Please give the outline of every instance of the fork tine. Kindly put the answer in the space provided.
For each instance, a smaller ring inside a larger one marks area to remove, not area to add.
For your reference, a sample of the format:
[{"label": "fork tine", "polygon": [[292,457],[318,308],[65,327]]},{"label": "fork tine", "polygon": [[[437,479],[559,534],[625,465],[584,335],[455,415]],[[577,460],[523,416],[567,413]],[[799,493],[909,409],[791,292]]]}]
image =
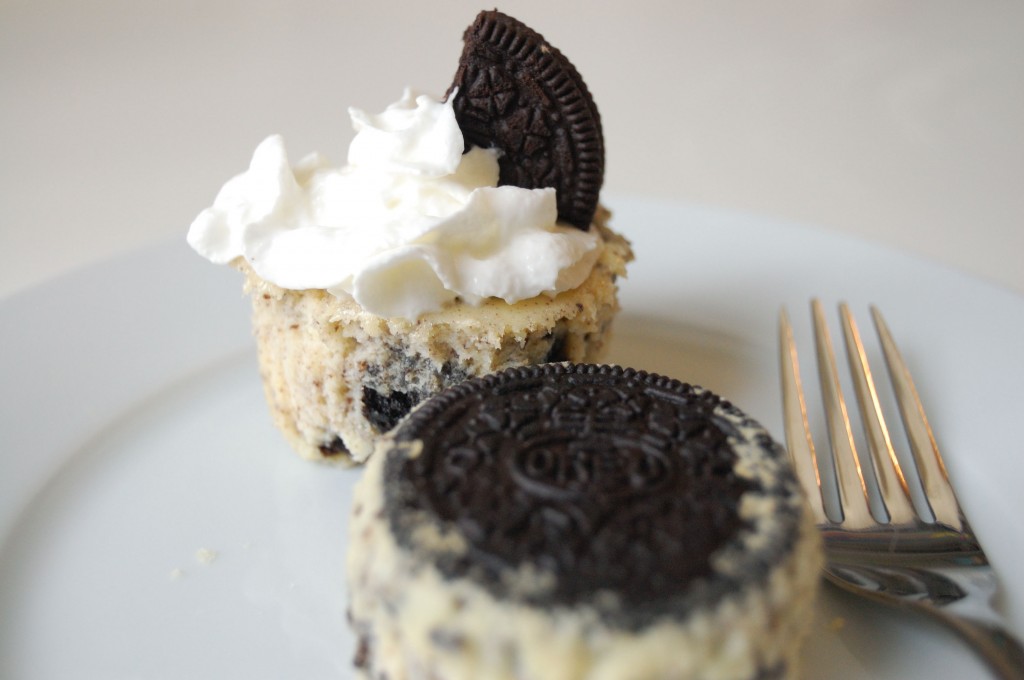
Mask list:
[{"label": "fork tine", "polygon": [[882,412],[870,367],[857,325],[847,304],[842,302],[839,307],[843,326],[847,356],[854,383],[855,391],[876,476],[882,496],[881,500],[888,514],[890,523],[905,524],[915,520],[916,513],[910,500],[909,488],[894,449]]},{"label": "fork tine", "polygon": [[856,530],[878,525],[870,512],[867,489],[859,459],[857,454],[848,414],[839,383],[834,352],[823,309],[819,299],[812,300],[814,331],[822,394],[831,446],[836,467],[844,527]]},{"label": "fork tine", "polygon": [[780,370],[783,395],[784,426],[788,450],[792,459],[798,480],[810,505],[816,523],[820,525],[829,523],[824,508],[816,453],[808,422],[806,405],[801,382],[798,359],[792,329],[788,315],[783,307],[780,313],[779,324]]},{"label": "fork tine", "polygon": [[928,422],[917,391],[906,365],[879,310],[872,305],[871,312],[879,336],[900,411],[929,506],[937,522],[960,531],[964,530],[962,513],[949,480],[947,470]]}]

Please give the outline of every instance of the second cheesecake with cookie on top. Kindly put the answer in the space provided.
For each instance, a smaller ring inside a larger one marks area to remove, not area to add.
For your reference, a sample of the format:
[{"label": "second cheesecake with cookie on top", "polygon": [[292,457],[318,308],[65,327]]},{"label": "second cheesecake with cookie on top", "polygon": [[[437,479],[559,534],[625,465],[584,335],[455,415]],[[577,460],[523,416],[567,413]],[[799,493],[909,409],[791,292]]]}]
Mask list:
[{"label": "second cheesecake with cookie on top", "polygon": [[627,241],[608,227],[609,214],[598,202],[604,167],[604,143],[598,111],[575,67],[539,34],[506,14],[483,11],[464,34],[465,46],[454,81],[443,101],[408,93],[378,116],[350,110],[356,132],[345,166],[337,168],[315,153],[291,165],[280,137],[270,137],[257,148],[248,171],[230,180],[190,227],[188,241],[203,257],[239,268],[251,297],[261,376],[275,423],[298,452],[309,459],[359,463],[368,458],[376,441],[424,398],[465,379],[512,367],[556,361],[599,361],[604,355],[618,306],[616,281],[633,255]]},{"label": "second cheesecake with cookie on top", "polygon": [[358,638],[357,677],[396,680],[778,680],[799,678],[800,649],[811,623],[821,564],[821,540],[783,448],[742,410],[706,390],[654,374],[608,366],[551,364],[514,369],[464,382],[423,403],[382,441],[355,490],[347,560],[351,624]]}]

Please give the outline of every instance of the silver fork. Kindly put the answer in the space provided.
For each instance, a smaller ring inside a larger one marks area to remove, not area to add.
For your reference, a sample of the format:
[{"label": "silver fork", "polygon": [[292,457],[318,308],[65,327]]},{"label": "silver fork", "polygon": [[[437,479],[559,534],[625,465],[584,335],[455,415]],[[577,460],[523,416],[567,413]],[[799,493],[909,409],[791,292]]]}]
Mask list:
[{"label": "silver fork", "polygon": [[[870,456],[858,455],[838,377],[835,356],[821,303],[815,299],[812,303],[816,347],[823,402],[833,458],[834,481],[823,479],[810,431],[791,324],[784,308],[780,314],[780,357],[786,439],[801,484],[809,500],[824,541],[827,559],[824,573],[829,581],[851,592],[884,603],[922,611],[948,625],[975,649],[998,678],[1024,680],[1024,650],[990,604],[997,588],[996,577],[957,500],[913,382],[886,325],[876,307],[871,310],[923,492],[919,512],[887,430],[860,334],[846,303],[839,305],[845,344]],[[828,517],[822,484],[838,489],[839,518]]]}]

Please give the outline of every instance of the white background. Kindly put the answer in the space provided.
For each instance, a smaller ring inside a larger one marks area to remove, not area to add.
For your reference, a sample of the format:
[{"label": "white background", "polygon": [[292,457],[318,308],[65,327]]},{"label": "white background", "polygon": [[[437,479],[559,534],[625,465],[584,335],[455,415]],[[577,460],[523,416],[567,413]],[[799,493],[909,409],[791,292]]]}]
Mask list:
[{"label": "white background", "polygon": [[[616,196],[650,196],[720,206],[854,234],[927,257],[1024,293],[1024,131],[1024,3],[989,0],[708,2],[530,2],[503,3],[500,7],[542,33],[576,64],[602,112],[607,149],[606,200],[614,209]],[[339,0],[93,0],[1,0],[0,5],[0,296],[98,259],[183,234],[226,179],[245,168],[256,145],[268,134],[282,132],[294,160],[315,149],[341,164],[351,135],[346,106],[377,110],[397,98],[405,84],[440,95],[448,86],[461,50],[461,33],[482,6],[478,2],[346,2]],[[664,225],[666,247],[686,249],[688,224]]]}]

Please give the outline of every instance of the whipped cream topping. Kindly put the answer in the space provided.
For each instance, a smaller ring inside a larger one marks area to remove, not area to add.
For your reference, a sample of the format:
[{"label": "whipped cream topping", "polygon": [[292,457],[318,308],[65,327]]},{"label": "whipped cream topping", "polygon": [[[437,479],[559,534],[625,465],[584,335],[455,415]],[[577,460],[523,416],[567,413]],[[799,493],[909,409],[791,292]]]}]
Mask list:
[{"label": "whipped cream topping", "polygon": [[333,168],[323,156],[314,153],[291,166],[281,136],[270,136],[257,147],[247,171],[226,182],[213,203],[196,218],[188,231],[188,242],[197,252],[215,263],[228,263],[242,256],[260,277],[286,289],[326,289],[336,296],[352,296],[365,310],[380,316],[413,319],[458,298],[475,305],[492,296],[510,303],[544,294],[553,296],[585,281],[600,251],[601,238],[595,233],[557,224],[556,190],[498,186],[498,151],[474,147],[463,155],[464,143],[450,101],[442,102],[406,90],[401,100],[374,116],[353,108],[349,112],[355,132],[345,167]]}]

